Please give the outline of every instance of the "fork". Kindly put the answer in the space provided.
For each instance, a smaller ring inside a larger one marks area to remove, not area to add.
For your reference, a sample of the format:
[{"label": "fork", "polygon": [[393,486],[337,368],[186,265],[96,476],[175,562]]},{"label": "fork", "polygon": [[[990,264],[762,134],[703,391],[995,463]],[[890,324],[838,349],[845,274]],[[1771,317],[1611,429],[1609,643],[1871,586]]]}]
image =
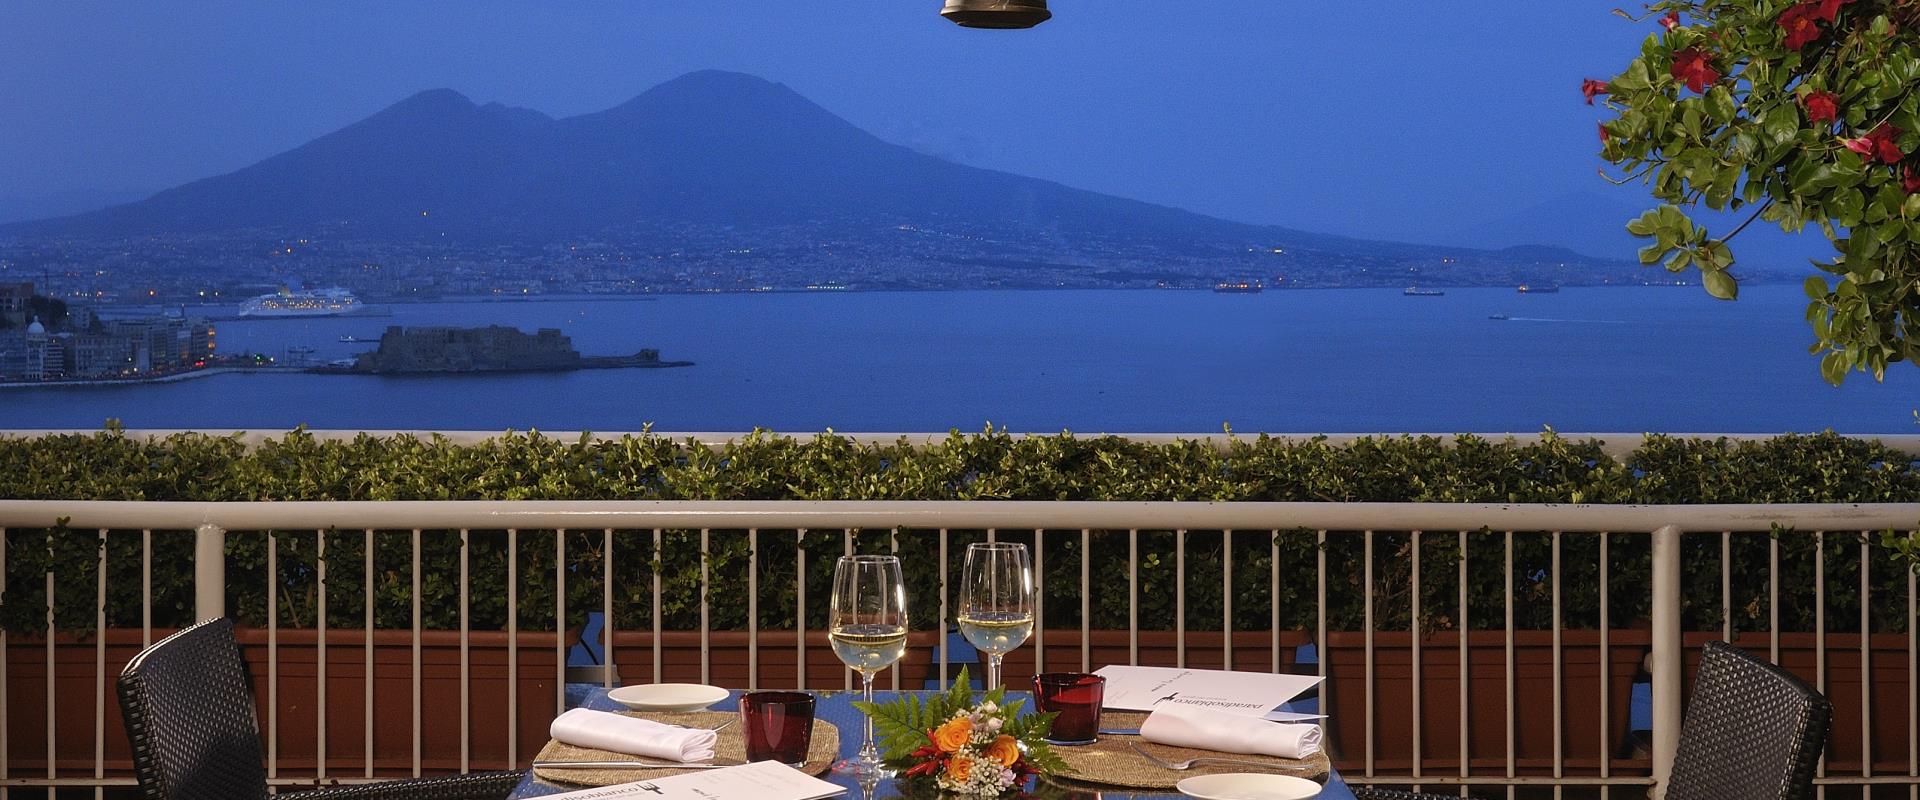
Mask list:
[{"label": "fork", "polygon": [[1308,777],[1311,770],[1275,764],[1268,762],[1217,757],[1198,757],[1177,761],[1169,761],[1155,756],[1142,748],[1136,742],[1128,742],[1129,747],[1144,758],[1162,768],[1174,771],[1182,771],[1190,769],[1200,762],[1235,764],[1258,766],[1273,771],[1289,773]]}]

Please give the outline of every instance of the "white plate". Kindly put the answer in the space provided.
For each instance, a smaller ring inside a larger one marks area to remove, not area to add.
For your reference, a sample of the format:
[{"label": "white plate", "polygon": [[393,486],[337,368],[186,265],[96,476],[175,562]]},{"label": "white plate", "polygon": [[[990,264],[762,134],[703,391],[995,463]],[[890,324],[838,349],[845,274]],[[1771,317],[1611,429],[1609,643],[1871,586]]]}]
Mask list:
[{"label": "white plate", "polygon": [[1179,781],[1176,788],[1183,794],[1202,800],[1305,800],[1317,796],[1323,788],[1319,783],[1303,778],[1265,773],[1224,773],[1187,778]]},{"label": "white plate", "polygon": [[685,712],[705,710],[710,706],[725,699],[729,693],[726,689],[709,685],[678,683],[664,683],[623,686],[609,691],[609,697],[627,707],[636,710]]}]

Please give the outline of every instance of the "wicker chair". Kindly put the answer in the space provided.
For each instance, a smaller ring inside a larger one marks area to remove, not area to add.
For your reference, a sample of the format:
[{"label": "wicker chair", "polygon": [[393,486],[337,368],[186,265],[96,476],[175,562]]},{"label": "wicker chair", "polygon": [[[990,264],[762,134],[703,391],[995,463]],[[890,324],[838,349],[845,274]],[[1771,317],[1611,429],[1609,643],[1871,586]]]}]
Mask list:
[{"label": "wicker chair", "polygon": [[1716,641],[1705,646],[1679,739],[1666,800],[1800,800],[1811,795],[1812,780],[1827,737],[1832,711],[1827,699],[1793,675],[1730,644]]},{"label": "wicker chair", "polygon": [[[245,667],[229,619],[215,619],[187,628],[149,647],[128,663],[116,684],[142,798],[146,800],[261,800],[269,796],[254,706]],[[275,797],[303,800],[502,800],[521,780],[520,772],[491,772],[439,778],[395,781],[280,794]]]}]

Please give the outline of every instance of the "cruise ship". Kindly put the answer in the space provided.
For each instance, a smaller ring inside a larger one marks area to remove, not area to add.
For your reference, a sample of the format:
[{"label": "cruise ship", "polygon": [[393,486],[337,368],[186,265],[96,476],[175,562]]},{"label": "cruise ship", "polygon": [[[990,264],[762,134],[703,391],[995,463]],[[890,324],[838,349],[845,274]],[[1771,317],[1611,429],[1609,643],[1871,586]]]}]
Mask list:
[{"label": "cruise ship", "polygon": [[239,314],[243,317],[307,317],[332,316],[357,313],[365,307],[348,289],[336,288],[295,290],[284,288],[276,293],[258,296],[242,304]]},{"label": "cruise ship", "polygon": [[1263,291],[1263,285],[1258,281],[1240,281],[1217,283],[1213,288],[1214,293],[1258,293]]}]

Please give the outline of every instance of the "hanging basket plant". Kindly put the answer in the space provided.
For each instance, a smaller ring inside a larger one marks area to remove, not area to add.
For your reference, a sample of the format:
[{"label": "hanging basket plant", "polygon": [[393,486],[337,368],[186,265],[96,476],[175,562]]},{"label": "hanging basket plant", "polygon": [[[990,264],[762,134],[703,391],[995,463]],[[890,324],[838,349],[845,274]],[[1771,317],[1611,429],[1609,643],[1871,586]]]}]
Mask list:
[{"label": "hanging basket plant", "polygon": [[[1906,0],[1666,0],[1648,5],[1646,16],[1621,15],[1653,27],[1638,56],[1609,81],[1589,79],[1582,86],[1589,104],[1601,98],[1615,116],[1601,123],[1602,156],[1616,168],[1610,181],[1643,183],[1662,204],[1627,225],[1629,232],[1650,242],[1638,255],[1643,264],[1661,264],[1671,271],[1698,270],[1709,294],[1730,301],[1739,293],[1731,242],[1749,225],[1761,220],[1791,232],[1815,227],[1832,242],[1836,253],[1804,284],[1822,377],[1836,385],[1856,369],[1883,379],[1889,364],[1920,358],[1920,131],[1920,4]],[[1743,221],[1718,234],[1695,222],[1683,208],[1744,211]]]}]

